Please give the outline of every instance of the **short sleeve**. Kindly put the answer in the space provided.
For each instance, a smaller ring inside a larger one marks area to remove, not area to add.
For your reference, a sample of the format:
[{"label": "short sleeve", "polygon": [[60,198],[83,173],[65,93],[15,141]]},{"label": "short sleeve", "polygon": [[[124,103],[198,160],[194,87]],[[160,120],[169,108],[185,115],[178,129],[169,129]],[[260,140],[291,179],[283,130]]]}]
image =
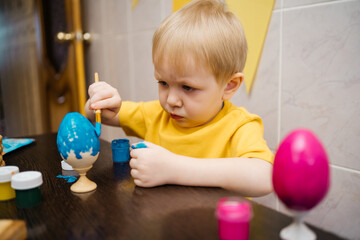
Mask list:
[{"label": "short sleeve", "polygon": [[232,155],[239,157],[253,158],[257,158],[262,159],[271,163],[273,163],[274,158],[273,154],[268,147],[263,137],[263,126],[261,118],[256,117],[242,125],[238,129],[235,133],[232,140],[231,147],[231,151],[233,151]]},{"label": "short sleeve", "polygon": [[141,138],[145,138],[144,137],[146,133],[146,126],[145,122],[146,116],[144,115],[144,111],[142,111],[143,107],[143,103],[141,102],[137,103],[137,102],[124,101],[121,106],[119,113],[119,122],[124,131],[127,135],[133,136]]}]

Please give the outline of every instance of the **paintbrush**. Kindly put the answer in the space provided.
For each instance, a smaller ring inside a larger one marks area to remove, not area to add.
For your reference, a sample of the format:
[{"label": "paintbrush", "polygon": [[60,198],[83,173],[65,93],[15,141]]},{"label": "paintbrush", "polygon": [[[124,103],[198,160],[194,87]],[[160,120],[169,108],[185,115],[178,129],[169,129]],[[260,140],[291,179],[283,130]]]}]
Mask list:
[{"label": "paintbrush", "polygon": [[[97,135],[100,136],[101,132],[101,110],[99,109],[95,111],[95,121],[96,119],[95,127]],[[99,82],[99,77],[97,72],[95,72],[95,82]]]},{"label": "paintbrush", "polygon": [[[99,109],[95,111],[96,117],[96,121],[97,123],[101,123],[101,110]],[[95,72],[95,82],[99,82],[99,77],[97,72]]]}]

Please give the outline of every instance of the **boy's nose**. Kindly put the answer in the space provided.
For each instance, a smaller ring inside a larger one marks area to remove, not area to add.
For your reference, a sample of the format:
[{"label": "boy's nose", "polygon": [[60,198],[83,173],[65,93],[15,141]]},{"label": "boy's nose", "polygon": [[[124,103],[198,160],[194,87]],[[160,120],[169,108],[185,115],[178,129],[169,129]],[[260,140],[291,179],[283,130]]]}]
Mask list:
[{"label": "boy's nose", "polygon": [[168,97],[167,98],[167,102],[169,106],[174,107],[181,107],[182,103],[180,98],[178,94],[174,91],[169,91]]}]

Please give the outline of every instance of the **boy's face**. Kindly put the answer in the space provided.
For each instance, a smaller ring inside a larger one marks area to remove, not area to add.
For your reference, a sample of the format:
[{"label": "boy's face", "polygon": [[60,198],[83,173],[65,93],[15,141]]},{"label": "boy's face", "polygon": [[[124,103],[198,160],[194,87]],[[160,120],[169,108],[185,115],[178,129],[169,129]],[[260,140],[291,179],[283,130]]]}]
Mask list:
[{"label": "boy's face", "polygon": [[225,84],[219,85],[216,80],[214,75],[205,67],[195,67],[195,65],[192,58],[188,58],[188,63],[183,65],[187,66],[183,74],[179,74],[174,67],[167,64],[167,60],[162,64],[155,65],[155,77],[159,83],[159,100],[162,107],[165,111],[169,113],[173,121],[178,125],[182,127],[194,127],[202,125],[213,119],[222,108]]}]

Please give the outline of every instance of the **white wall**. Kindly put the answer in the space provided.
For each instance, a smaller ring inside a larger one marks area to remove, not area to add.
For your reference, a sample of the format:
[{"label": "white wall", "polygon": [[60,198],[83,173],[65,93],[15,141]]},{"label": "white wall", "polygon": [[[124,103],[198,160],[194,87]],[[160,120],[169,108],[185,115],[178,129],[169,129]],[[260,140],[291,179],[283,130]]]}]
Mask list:
[{"label": "white wall", "polygon": [[[359,146],[360,138],[360,41],[360,0],[277,0],[273,14],[256,78],[251,93],[247,94],[243,85],[231,101],[239,106],[244,106],[251,112],[258,114],[263,118],[265,130],[264,136],[274,153],[280,141],[294,128],[305,127],[314,131],[326,147],[331,164],[331,189],[325,200],[305,217],[307,222],[347,238],[360,239],[360,150]],[[131,0],[84,0],[84,29],[91,32],[94,37],[92,44],[86,50],[87,77],[89,82],[93,81],[93,72],[98,71],[101,79],[117,87],[123,99],[141,101],[157,99],[157,86],[153,76],[153,68],[151,60],[151,43],[152,35],[158,25],[172,10],[172,0],[140,0],[135,9],[131,10]],[[289,213],[272,193],[271,195],[254,200],[282,212]],[[115,138],[121,138],[125,136],[120,129],[104,128],[102,137],[110,141]]]}]

